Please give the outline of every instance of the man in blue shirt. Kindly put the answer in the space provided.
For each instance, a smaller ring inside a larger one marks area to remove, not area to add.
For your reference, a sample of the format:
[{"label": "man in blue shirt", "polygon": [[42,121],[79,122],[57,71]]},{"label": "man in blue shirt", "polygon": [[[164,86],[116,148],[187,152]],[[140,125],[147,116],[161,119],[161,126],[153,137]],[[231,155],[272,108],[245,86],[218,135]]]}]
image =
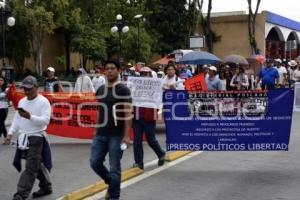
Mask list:
[{"label": "man in blue shirt", "polygon": [[215,66],[211,66],[207,69],[209,69],[208,74],[210,75],[205,78],[205,79],[207,87],[207,90],[220,90],[220,81],[218,77],[216,76],[217,72],[217,68]]},{"label": "man in blue shirt", "polygon": [[259,78],[258,78],[257,82],[258,84],[261,79],[262,83],[262,87],[260,88],[270,90],[275,89],[275,85],[278,80],[279,76],[277,69],[273,67],[273,61],[271,59],[267,59],[266,63],[266,67],[262,68],[259,74]]}]

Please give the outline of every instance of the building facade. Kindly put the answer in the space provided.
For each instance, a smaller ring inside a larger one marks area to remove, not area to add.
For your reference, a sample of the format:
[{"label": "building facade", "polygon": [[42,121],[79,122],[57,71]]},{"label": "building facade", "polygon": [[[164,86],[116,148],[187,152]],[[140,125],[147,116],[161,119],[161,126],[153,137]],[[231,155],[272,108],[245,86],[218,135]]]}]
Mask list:
[{"label": "building facade", "polygon": [[[263,11],[257,15],[256,24],[256,36],[257,46],[261,54],[268,58],[294,59],[296,57],[300,55],[300,22],[295,21],[268,11]],[[221,58],[231,54],[238,54],[247,58],[251,56],[251,48],[249,43],[248,26],[248,17],[246,13],[224,13],[220,14],[216,13],[212,15],[211,24],[212,29],[217,35],[221,36],[221,41],[214,43],[214,53]],[[198,33],[202,33],[201,28]]]}]

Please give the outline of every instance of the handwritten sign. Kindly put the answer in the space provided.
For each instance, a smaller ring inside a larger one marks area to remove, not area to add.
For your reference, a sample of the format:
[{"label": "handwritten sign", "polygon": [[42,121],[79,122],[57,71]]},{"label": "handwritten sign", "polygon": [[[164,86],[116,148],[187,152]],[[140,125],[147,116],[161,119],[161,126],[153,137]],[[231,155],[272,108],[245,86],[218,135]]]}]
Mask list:
[{"label": "handwritten sign", "polygon": [[157,109],[161,107],[162,103],[162,96],[163,92],[162,88],[163,80],[158,78],[138,77],[129,77],[127,82],[127,86],[130,88],[132,97],[133,105],[138,107],[153,108]]}]

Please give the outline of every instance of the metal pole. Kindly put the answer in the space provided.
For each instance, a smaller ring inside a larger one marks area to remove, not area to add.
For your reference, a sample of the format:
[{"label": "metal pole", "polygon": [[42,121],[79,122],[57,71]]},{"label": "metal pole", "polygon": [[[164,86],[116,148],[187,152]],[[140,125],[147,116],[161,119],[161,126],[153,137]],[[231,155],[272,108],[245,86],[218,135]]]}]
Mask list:
[{"label": "metal pole", "polygon": [[138,21],[138,35],[137,44],[138,48],[137,59],[137,63],[140,59],[140,21]]},{"label": "metal pole", "polygon": [[122,67],[122,34],[121,36],[122,32],[122,29],[119,28],[118,33],[119,31],[119,62]]},{"label": "metal pole", "polygon": [[6,51],[5,47],[6,49],[5,44],[5,31],[4,24],[5,26],[4,19],[5,18],[4,13],[5,12],[4,8],[1,8],[1,19],[2,35],[2,67],[6,66],[5,65],[5,57]]}]

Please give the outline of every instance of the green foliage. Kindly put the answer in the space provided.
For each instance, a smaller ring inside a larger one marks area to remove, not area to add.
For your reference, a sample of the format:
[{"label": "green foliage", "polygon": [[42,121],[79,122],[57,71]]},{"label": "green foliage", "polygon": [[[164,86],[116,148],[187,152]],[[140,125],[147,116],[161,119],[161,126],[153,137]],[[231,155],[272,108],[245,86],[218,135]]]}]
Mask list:
[{"label": "green foliage", "polygon": [[138,48],[137,44],[138,32],[137,28],[131,28],[131,29],[127,35],[125,37],[123,41],[124,53],[125,58],[128,60],[136,60],[145,62],[149,57],[151,54],[151,49],[152,43],[153,43],[151,38],[144,29],[141,29],[140,32],[139,41],[140,39],[140,52],[139,59],[137,59],[138,54]]},{"label": "green foliage", "polygon": [[95,60],[104,60],[106,57],[106,47],[105,40],[102,33],[96,30],[95,30],[88,26],[85,26],[79,33],[75,35],[72,42],[73,50],[80,53],[88,59]]},{"label": "green foliage", "polygon": [[58,56],[55,58],[55,62],[60,65],[64,65],[65,63],[65,57],[63,54],[62,56]]},{"label": "green foliage", "polygon": [[155,50],[162,54],[166,54],[170,52],[175,49],[187,48],[187,38],[189,35],[189,28],[185,25],[189,23],[189,19],[188,12],[185,7],[186,0],[175,0],[171,1],[167,0],[146,0],[146,7],[150,12],[147,17],[146,25],[146,29],[149,34],[158,40],[155,46]]},{"label": "green foliage", "polygon": [[[83,60],[89,59],[95,61],[103,61],[109,57],[116,56],[119,51],[119,37],[117,33],[111,33],[110,30],[116,20],[116,15],[121,14],[125,23],[130,27],[129,33],[122,34],[122,47],[124,60],[136,60],[138,55],[137,40],[138,36],[137,31],[138,23],[140,23],[140,50],[139,61],[146,61],[154,53],[166,54],[175,49],[187,47],[188,36],[195,30],[195,9],[188,10],[185,8],[186,0],[87,0],[35,0],[27,1],[25,5],[23,0],[12,0],[14,13],[17,23],[15,27],[10,30],[12,36],[8,40],[9,48],[8,55],[11,59],[24,61],[20,65],[24,63],[25,58],[31,54],[35,59],[36,71],[41,75],[42,68],[41,63],[43,51],[43,41],[46,35],[51,34],[56,31],[64,34],[64,43],[66,51],[64,56],[60,56],[56,61],[69,67],[70,51],[81,53]],[[143,19],[137,19],[133,17],[138,14],[143,14]]]},{"label": "green foliage", "polygon": [[[9,59],[12,64],[16,66],[16,69],[17,73],[21,73],[23,71],[25,59],[26,57],[30,56],[30,52],[29,33],[30,31],[27,25],[21,17],[20,13],[16,13],[17,10],[14,9],[12,15],[16,18],[16,22],[15,26],[11,27],[6,27],[6,36],[5,40],[6,46],[6,57]],[[14,2],[9,2],[8,6],[11,8],[15,7]],[[1,39],[2,37],[2,32],[1,34]]]}]

